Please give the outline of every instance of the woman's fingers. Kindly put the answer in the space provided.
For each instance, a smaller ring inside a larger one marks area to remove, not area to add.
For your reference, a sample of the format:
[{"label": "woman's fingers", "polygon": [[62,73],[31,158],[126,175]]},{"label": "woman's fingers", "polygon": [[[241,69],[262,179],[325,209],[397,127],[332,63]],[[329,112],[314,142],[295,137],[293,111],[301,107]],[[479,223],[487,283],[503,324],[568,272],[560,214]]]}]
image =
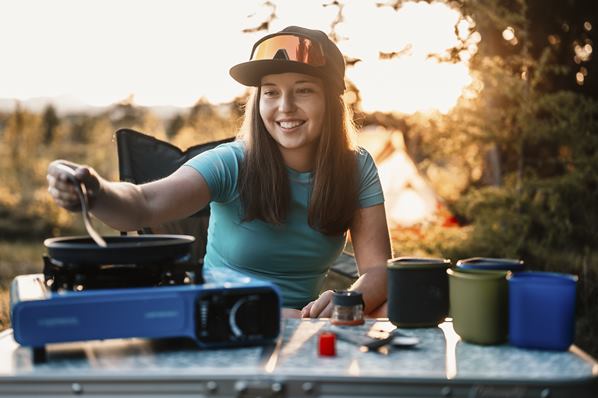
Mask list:
[{"label": "woman's fingers", "polygon": [[52,177],[48,177],[48,191],[53,198],[58,200],[67,201],[79,200],[76,192],[74,186],[70,183],[65,183],[58,180]]},{"label": "woman's fingers", "polygon": [[319,298],[311,302],[303,308],[301,312],[303,317],[308,318],[317,318],[330,317],[332,314],[332,300],[333,290],[327,290],[320,295]]},{"label": "woman's fingers", "polygon": [[75,175],[77,179],[85,184],[90,205],[93,201],[99,190],[100,184],[99,178],[95,171],[91,168],[87,166],[81,166],[76,169]]},{"label": "woman's fingers", "polygon": [[[67,175],[67,171],[65,171],[58,166],[60,163],[64,164],[64,161],[53,161],[48,167],[47,175],[48,187],[48,192],[56,204],[68,210],[75,211],[80,210],[80,200],[75,186],[71,178]],[[77,166],[69,162],[69,167]]]},{"label": "woman's fingers", "polygon": [[315,301],[313,301],[309,303],[301,310],[301,317],[304,318],[309,318],[310,316],[310,311]]}]

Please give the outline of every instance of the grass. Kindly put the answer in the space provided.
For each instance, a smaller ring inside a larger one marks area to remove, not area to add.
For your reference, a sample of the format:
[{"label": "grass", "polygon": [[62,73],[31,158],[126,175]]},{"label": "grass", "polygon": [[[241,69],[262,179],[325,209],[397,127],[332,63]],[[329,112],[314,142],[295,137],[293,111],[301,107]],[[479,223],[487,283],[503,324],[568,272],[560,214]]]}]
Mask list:
[{"label": "grass", "polygon": [[9,304],[9,289],[10,283],[15,276],[22,274],[41,273],[43,269],[43,262],[42,258],[45,249],[41,243],[35,243],[18,241],[12,242],[0,241],[0,331],[10,327]]}]

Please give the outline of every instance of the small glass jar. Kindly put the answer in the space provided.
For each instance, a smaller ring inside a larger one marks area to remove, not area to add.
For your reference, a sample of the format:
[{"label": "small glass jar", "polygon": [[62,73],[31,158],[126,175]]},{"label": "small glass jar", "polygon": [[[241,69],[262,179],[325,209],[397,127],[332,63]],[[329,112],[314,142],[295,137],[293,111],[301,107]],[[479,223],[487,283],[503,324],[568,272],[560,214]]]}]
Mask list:
[{"label": "small glass jar", "polygon": [[361,292],[355,291],[342,290],[338,291],[334,291],[332,300],[333,306],[331,321],[332,324],[337,325],[348,325],[346,326],[360,325],[364,323],[364,313],[363,315],[364,304]]}]

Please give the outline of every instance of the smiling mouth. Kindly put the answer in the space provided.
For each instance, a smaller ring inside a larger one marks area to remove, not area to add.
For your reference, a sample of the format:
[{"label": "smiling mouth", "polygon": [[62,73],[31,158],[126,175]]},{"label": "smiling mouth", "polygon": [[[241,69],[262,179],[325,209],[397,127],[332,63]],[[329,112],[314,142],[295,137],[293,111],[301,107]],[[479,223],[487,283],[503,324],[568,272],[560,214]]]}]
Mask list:
[{"label": "smiling mouth", "polygon": [[304,121],[279,121],[275,123],[277,123],[281,128],[286,129],[292,129],[300,126],[304,124],[306,122]]}]

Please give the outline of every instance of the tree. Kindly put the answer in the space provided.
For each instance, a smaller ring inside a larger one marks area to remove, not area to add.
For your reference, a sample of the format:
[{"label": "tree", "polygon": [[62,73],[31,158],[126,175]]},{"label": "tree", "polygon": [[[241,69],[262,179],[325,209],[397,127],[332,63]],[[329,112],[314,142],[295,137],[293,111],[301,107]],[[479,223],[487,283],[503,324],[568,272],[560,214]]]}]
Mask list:
[{"label": "tree", "polygon": [[[463,215],[478,227],[477,236],[504,234],[506,240],[511,240],[511,245],[497,245],[488,251],[507,250],[512,254],[534,256],[543,261],[541,251],[535,250],[532,246],[589,251],[598,240],[598,229],[594,226],[598,219],[598,209],[591,203],[586,203],[582,198],[596,196],[597,188],[593,171],[598,165],[595,154],[598,150],[598,103],[593,97],[590,86],[572,86],[562,80],[553,81],[556,75],[568,76],[567,58],[563,57],[561,49],[546,38],[543,43],[536,32],[550,32],[556,18],[569,18],[576,20],[570,4],[587,2],[569,2],[568,12],[561,16],[541,17],[529,13],[538,7],[538,1],[520,1],[464,2],[461,11],[468,12],[476,24],[475,29],[483,34],[479,49],[472,62],[472,69],[484,88],[477,99],[471,101],[463,100],[453,113],[445,118],[439,136],[446,136],[460,130],[459,140],[463,141],[452,155],[459,156],[459,149],[477,145],[481,150],[476,157],[478,166],[484,162],[481,154],[492,148],[497,148],[503,182],[500,187],[487,187],[479,182],[483,173],[478,173],[478,180],[473,179],[468,193],[459,205]],[[505,41],[502,33],[511,26],[516,35]],[[434,143],[430,142],[430,152],[434,152]]]},{"label": "tree", "polygon": [[177,134],[184,126],[185,122],[185,120],[181,114],[177,113],[169,122],[166,129],[166,135],[168,139],[173,139]]},{"label": "tree", "polygon": [[59,124],[59,119],[56,113],[55,109],[52,105],[48,105],[43,112],[42,119],[43,126],[44,132],[43,140],[46,145],[52,142],[55,134],[55,131]]},{"label": "tree", "polygon": [[470,16],[476,21],[476,31],[480,33],[485,43],[479,48],[483,56],[511,57],[517,55],[526,54],[538,61],[548,49],[551,53],[551,69],[546,76],[543,89],[549,91],[567,90],[577,92],[598,99],[598,75],[596,58],[592,56],[598,25],[598,7],[594,0],[488,0],[484,1],[474,0],[461,0],[453,3],[466,15]]},{"label": "tree", "polygon": [[[589,1],[573,0],[567,2],[530,0],[494,1],[464,1],[460,3],[462,12],[476,22],[475,30],[482,36],[478,52],[472,60],[471,66],[481,89],[476,99],[462,100],[458,107],[439,124],[438,137],[447,137],[450,132],[462,142],[461,147],[442,152],[443,156],[466,156],[465,149],[477,146],[481,149],[474,164],[483,164],[480,154],[496,147],[502,176],[500,185],[490,187],[475,177],[453,208],[472,225],[469,240],[449,248],[446,254],[456,259],[468,255],[523,258],[532,269],[542,269],[580,275],[577,343],[595,355],[598,347],[592,340],[598,326],[593,300],[598,280],[596,244],[598,240],[598,208],[594,200],[598,195],[598,155],[598,100],[596,86],[596,72],[591,69],[592,22],[598,23],[596,6]],[[586,46],[584,55],[579,52],[582,45]],[[430,142],[430,151],[434,152],[434,142]]]}]

